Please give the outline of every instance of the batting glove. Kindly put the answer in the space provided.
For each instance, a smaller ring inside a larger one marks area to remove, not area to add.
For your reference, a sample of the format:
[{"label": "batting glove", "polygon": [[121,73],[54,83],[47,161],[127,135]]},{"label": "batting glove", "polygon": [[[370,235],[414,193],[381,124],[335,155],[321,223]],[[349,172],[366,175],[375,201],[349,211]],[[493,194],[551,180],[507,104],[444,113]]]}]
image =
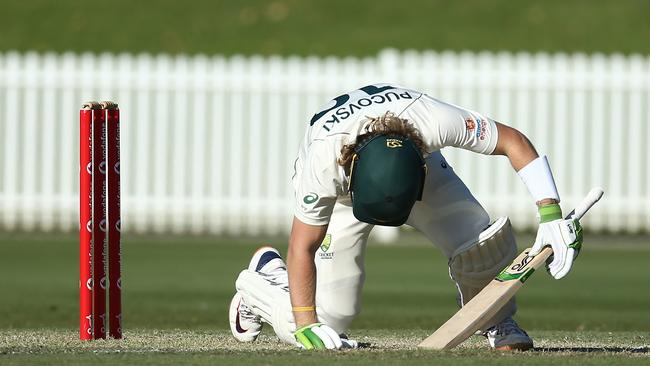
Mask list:
[{"label": "batting glove", "polygon": [[297,341],[302,348],[309,350],[315,349],[319,350],[326,349],[339,349],[344,345],[339,335],[330,327],[321,323],[313,323],[297,330],[294,334]]},{"label": "batting glove", "polygon": [[561,279],[570,271],[573,261],[577,256],[581,248],[583,240],[582,228],[578,220],[570,219],[563,219],[561,209],[558,204],[543,205],[539,209],[540,222],[535,242],[529,254],[533,256],[537,254],[546,246],[551,246],[553,251],[553,256],[550,263],[547,267],[550,274],[556,279]]}]

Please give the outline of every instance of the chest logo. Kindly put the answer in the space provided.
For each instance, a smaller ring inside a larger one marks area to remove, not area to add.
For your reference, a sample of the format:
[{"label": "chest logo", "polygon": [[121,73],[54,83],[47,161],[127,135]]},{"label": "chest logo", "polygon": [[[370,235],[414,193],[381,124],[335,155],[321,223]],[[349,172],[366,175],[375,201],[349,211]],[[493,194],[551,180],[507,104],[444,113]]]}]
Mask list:
[{"label": "chest logo", "polygon": [[323,240],[321,245],[320,248],[323,252],[327,252],[330,247],[331,243],[331,234],[327,234]]},{"label": "chest logo", "polygon": [[311,204],[317,201],[319,197],[316,193],[311,192],[303,198],[303,202],[307,204]]}]

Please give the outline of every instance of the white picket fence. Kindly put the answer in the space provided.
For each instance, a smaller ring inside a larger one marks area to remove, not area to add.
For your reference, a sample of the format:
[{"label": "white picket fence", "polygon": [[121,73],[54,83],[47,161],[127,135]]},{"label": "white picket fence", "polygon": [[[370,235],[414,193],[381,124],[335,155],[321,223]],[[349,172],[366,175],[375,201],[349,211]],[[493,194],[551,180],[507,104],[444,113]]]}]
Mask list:
[{"label": "white picket fence", "polygon": [[[78,109],[84,100],[114,100],[120,104],[122,119],[122,169],[123,229],[136,232],[178,232],[256,235],[286,233],[291,219],[293,193],[290,186],[294,158],[303,131],[314,111],[336,95],[375,82],[393,82],[425,91],[431,95],[484,113],[526,132],[539,151],[549,156],[566,210],[576,203],[593,185],[601,185],[607,193],[602,203],[588,215],[586,225],[597,231],[650,232],[650,58],[638,56],[407,52],[387,50],[372,58],[235,57],[6,53],[0,55],[0,228],[7,230],[77,230],[78,224]],[[488,157],[448,148],[442,152],[492,215],[510,215],[517,229],[533,227],[536,207],[504,157]],[[388,238],[395,232],[385,231]]]}]

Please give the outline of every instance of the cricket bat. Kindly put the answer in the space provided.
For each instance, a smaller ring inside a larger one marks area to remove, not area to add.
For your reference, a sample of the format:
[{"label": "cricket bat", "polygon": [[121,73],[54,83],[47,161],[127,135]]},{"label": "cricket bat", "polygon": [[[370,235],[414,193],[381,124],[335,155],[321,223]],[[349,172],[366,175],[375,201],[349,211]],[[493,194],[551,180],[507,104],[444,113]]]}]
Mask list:
[{"label": "cricket bat", "polygon": [[[537,256],[529,256],[530,247],[525,250],[507,267],[479,293],[473,298],[445,323],[430,336],[420,343],[418,347],[441,350],[453,348],[464,341],[485,325],[484,321],[488,320],[493,316],[512,298],[534,271],[543,265],[553,252],[550,247],[546,247]],[[580,219],[603,195],[603,189],[594,187],[582,201],[566,218]]]}]

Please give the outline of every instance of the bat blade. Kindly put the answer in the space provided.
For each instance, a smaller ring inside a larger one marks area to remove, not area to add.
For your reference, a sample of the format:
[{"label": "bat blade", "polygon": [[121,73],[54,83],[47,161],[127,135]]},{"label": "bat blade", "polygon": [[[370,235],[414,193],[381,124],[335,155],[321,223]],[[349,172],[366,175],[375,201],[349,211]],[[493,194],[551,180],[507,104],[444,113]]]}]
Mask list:
[{"label": "bat blade", "polygon": [[[467,303],[461,309],[430,336],[420,343],[418,347],[441,350],[452,348],[461,343],[484,326],[486,322],[500,310],[516,293],[535,270],[542,266],[553,253],[551,247],[547,247],[534,257],[528,255],[530,248],[525,250],[507,267],[478,294]],[[580,219],[603,195],[603,189],[594,187],[589,193],[566,218]]]},{"label": "bat blade", "polygon": [[529,249],[525,250],[507,267],[478,294],[466,304],[453,316],[430,336],[420,343],[419,347],[439,350],[452,348],[461,343],[484,326],[486,321],[496,314],[515,294],[523,284],[536,269],[543,265],[552,252],[551,248],[546,248],[534,257],[528,255]]}]

